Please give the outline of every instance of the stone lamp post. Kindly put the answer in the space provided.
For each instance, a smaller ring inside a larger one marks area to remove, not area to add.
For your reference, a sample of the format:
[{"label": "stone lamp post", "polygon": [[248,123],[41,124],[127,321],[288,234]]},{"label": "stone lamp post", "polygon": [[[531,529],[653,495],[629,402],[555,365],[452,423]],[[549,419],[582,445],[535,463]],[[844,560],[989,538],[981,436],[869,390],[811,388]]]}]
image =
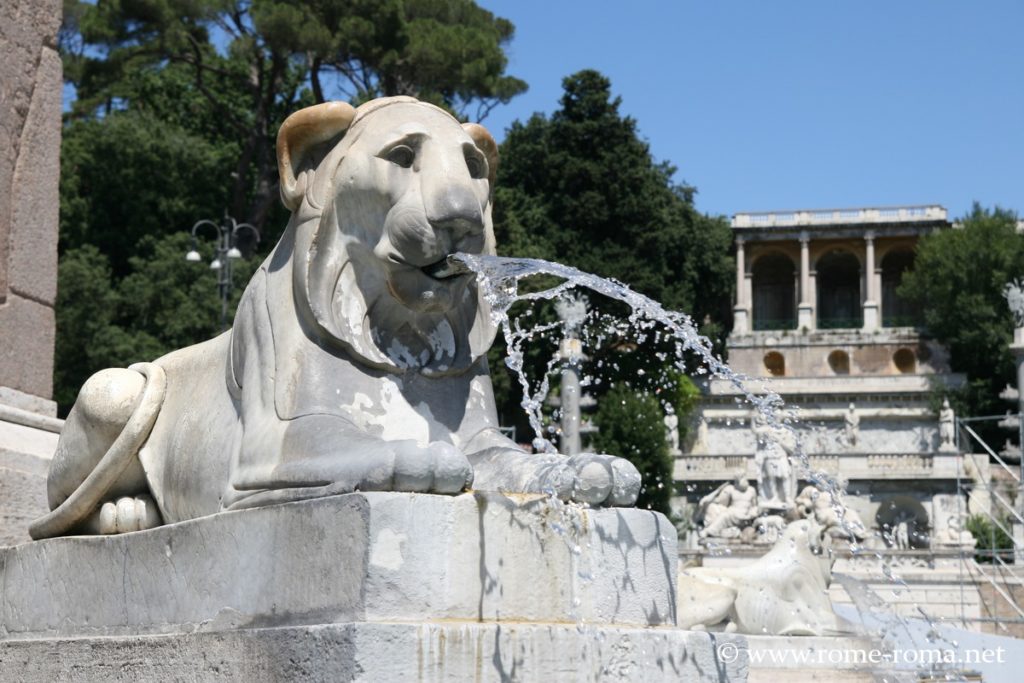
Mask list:
[{"label": "stone lamp post", "polygon": [[197,249],[198,231],[200,227],[211,226],[216,232],[216,246],[214,258],[209,267],[219,272],[218,285],[221,302],[220,331],[228,330],[227,313],[232,281],[232,262],[242,257],[241,251],[238,247],[238,235],[247,229],[254,235],[256,245],[260,240],[260,233],[256,227],[247,223],[239,223],[233,218],[225,214],[223,222],[219,224],[211,220],[203,219],[194,224],[191,230],[192,240],[190,249],[184,258],[189,262],[201,262],[202,258]]},{"label": "stone lamp post", "polygon": [[561,450],[566,455],[576,455],[582,451],[580,431],[582,417],[580,404],[581,394],[579,371],[582,362],[586,360],[579,337],[581,327],[587,315],[587,303],[585,297],[559,299],[555,304],[556,312],[563,323],[565,332],[559,351],[559,356],[564,363],[561,378],[560,410],[561,414]]}]

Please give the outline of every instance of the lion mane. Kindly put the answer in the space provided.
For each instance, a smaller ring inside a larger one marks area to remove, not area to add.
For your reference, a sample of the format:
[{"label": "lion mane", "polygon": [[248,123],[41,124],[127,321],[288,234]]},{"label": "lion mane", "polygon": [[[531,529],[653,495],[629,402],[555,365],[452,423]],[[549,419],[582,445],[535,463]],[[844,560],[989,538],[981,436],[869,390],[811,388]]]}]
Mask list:
[{"label": "lion mane", "polygon": [[[289,226],[294,250],[292,270],[293,301],[308,337],[341,349],[365,365],[396,374],[415,369],[429,376],[464,372],[490,347],[496,332],[489,306],[472,277],[452,284],[455,305],[442,311],[412,311],[389,294],[385,274],[361,230],[346,230],[344,225],[363,225],[367,216],[338,216],[339,197],[346,189],[337,180],[350,145],[374,125],[374,113],[394,104],[407,103],[436,110],[457,121],[442,109],[407,96],[374,100],[355,109],[346,104],[334,102],[298,112],[315,123],[303,127],[303,121],[286,122],[279,137],[283,203],[294,211]],[[497,148],[487,131],[474,123],[463,126],[488,158],[491,188],[497,161]],[[483,254],[495,254],[490,201],[484,210],[485,236]],[[396,216],[392,206],[386,220],[410,220],[428,224],[422,204],[414,208],[415,215]]]}]

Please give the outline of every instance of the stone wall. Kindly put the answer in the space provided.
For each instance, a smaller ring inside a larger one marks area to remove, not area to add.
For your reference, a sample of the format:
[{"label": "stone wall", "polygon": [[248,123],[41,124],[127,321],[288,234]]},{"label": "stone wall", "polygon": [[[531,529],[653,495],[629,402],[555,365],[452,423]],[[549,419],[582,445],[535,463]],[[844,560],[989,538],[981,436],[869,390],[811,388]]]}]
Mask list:
[{"label": "stone wall", "polygon": [[0,4],[0,182],[0,385],[28,395],[48,399],[52,396],[54,333],[54,312],[57,272],[58,193],[62,95],[62,68],[56,45],[62,10],[61,0],[6,0]]},{"label": "stone wall", "polygon": [[59,197],[59,165],[62,99],[62,64],[56,48],[62,10],[61,0],[3,0],[0,4],[0,546],[28,542],[27,523],[47,511],[45,477],[61,425],[52,399]]}]

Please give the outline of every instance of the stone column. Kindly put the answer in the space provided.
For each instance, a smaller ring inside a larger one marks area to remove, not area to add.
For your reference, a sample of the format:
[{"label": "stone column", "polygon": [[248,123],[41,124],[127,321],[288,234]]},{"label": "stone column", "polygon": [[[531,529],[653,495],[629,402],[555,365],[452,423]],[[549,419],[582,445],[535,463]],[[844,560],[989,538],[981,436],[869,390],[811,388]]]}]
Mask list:
[{"label": "stone column", "polygon": [[870,332],[877,330],[880,325],[878,297],[878,289],[876,281],[874,239],[874,233],[870,231],[865,234],[866,251],[865,268],[865,299],[863,303],[863,331]]},{"label": "stone column", "polygon": [[47,512],[46,475],[62,422],[56,419],[56,404],[51,400],[55,333],[54,307],[56,294],[62,88],[62,65],[56,47],[62,12],[61,0],[3,0],[0,4],[0,547],[28,541],[27,527],[31,520]]},{"label": "stone column", "polygon": [[561,423],[560,452],[565,455],[578,455],[582,450],[580,430],[582,420],[580,404],[581,390],[579,375],[580,362],[583,355],[580,339],[570,338],[563,340],[560,354],[566,363],[561,373],[561,388],[560,401]]},{"label": "stone column", "polygon": [[737,237],[736,242],[736,304],[734,308],[734,317],[733,334],[738,335],[748,334],[750,330],[750,312],[747,285],[747,275],[745,269],[745,258],[744,239]]},{"label": "stone column", "polygon": [[800,299],[798,307],[798,329],[814,330],[814,304],[811,298],[809,255],[809,236],[807,232],[802,232],[800,236]]}]

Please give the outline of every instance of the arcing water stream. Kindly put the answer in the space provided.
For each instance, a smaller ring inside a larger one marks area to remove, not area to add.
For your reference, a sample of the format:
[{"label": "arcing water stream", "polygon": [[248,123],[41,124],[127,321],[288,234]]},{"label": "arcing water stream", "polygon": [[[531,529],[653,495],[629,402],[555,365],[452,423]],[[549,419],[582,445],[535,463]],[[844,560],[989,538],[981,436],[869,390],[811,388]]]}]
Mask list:
[{"label": "arcing water stream", "polygon": [[[798,477],[810,482],[829,495],[840,526],[850,539],[850,550],[855,554],[864,550],[855,540],[856,534],[846,518],[846,508],[841,501],[842,487],[834,477],[812,469],[804,446],[805,434],[814,430],[797,429],[798,421],[794,410],[785,406],[779,395],[761,382],[731,370],[713,350],[711,341],[699,333],[689,315],[665,309],[660,303],[634,291],[622,283],[584,272],[572,267],[538,259],[456,254],[448,258],[449,275],[473,272],[482,295],[490,306],[492,319],[501,329],[507,346],[506,364],[516,374],[523,393],[522,403],[534,433],[534,449],[556,453],[555,446],[545,437],[542,410],[549,388],[549,377],[558,359],[548,361],[545,374],[534,389],[524,370],[524,346],[539,335],[560,331],[560,323],[541,323],[524,327],[509,312],[515,303],[559,299],[578,289],[585,289],[627,305],[630,311],[623,327],[631,328],[639,344],[649,338],[669,342],[675,351],[658,360],[682,373],[688,372],[686,357],[696,357],[701,363],[691,373],[729,381],[771,428],[778,441],[788,441],[784,448],[793,459]],[[520,292],[520,282],[533,276],[553,276],[558,283],[536,291]],[[874,633],[882,638],[906,626],[902,619],[889,614],[887,623]],[[866,603],[852,578],[843,583],[852,583],[850,593],[859,609]],[[896,586],[907,585],[894,575],[881,554],[874,554],[883,564],[883,570]],[[929,625],[929,642],[935,632],[935,624],[924,614]]]}]

